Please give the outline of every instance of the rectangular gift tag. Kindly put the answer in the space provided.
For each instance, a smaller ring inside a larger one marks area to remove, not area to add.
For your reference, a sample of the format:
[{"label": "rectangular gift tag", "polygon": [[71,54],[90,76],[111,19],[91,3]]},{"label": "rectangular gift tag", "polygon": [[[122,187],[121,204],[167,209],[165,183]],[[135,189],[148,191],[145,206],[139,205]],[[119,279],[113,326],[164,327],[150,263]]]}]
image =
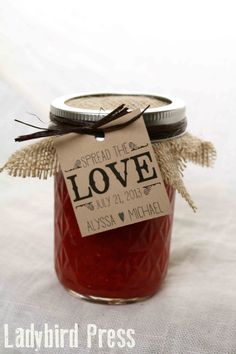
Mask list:
[{"label": "rectangular gift tag", "polygon": [[[54,139],[59,161],[64,177],[68,191],[82,236],[87,236],[131,224],[158,217],[170,214],[171,210],[170,204],[161,175],[142,116],[140,118],[125,128],[106,133],[104,139],[96,138],[92,135],[71,133]],[[123,122],[132,118],[139,114],[141,110],[135,110],[120,118],[116,121]]]}]

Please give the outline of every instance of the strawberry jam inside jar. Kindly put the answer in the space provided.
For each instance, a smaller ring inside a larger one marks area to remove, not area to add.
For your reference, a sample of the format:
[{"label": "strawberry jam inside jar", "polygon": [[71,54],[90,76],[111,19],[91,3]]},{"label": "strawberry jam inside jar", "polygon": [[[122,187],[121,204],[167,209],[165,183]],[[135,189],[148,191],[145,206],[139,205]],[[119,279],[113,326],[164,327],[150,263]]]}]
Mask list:
[{"label": "strawberry jam inside jar", "polygon": [[[71,293],[87,300],[111,304],[129,303],[143,300],[150,297],[156,293],[162,284],[167,272],[174,210],[175,190],[170,185],[164,184],[171,204],[172,211],[170,215],[163,216],[91,235],[82,238],[61,169],[55,176],[55,215],[54,219],[55,241],[55,267],[58,278],[62,285]],[[82,96],[78,95],[59,97],[52,102],[50,116],[52,121],[63,124],[74,124],[78,121],[97,121],[121,104],[125,104],[130,110],[137,108],[143,109],[149,105],[143,116],[151,141],[167,139],[172,139],[183,134],[186,128],[185,104],[180,100],[153,95],[127,94],[92,94]]]}]

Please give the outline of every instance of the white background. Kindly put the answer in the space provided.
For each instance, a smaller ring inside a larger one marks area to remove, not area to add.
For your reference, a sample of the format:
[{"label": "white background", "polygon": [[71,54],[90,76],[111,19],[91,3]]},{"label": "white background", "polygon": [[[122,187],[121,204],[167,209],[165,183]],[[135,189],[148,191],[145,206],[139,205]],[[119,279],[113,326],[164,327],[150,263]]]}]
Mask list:
[{"label": "white background", "polygon": [[[214,169],[204,169],[189,164],[185,174],[185,182],[199,210],[195,215],[181,198],[177,198],[169,272],[163,289],[153,298],[143,303],[120,307],[111,307],[86,303],[69,296],[57,282],[53,269],[53,180],[43,181],[14,179],[4,174],[0,175],[1,212],[0,217],[0,353],[7,352],[3,347],[3,323],[8,323],[12,331],[17,327],[27,327],[33,321],[39,330],[45,322],[63,327],[73,326],[76,321],[80,326],[80,353],[122,353],[119,349],[98,348],[95,343],[92,351],[86,350],[86,327],[89,322],[104,328],[134,328],[136,332],[136,349],[126,351],[130,353],[197,354],[236,354],[236,348],[236,204],[235,169],[236,147],[235,140],[236,116],[236,40],[234,1],[121,1],[34,1],[22,0],[17,2],[6,0],[0,2],[0,160],[1,166],[9,155],[24,144],[14,144],[14,137],[33,130],[14,122],[14,117],[39,124],[27,112],[34,112],[47,122],[50,101],[57,96],[75,92],[126,92],[167,93],[186,100],[190,132],[202,138],[211,140],[217,148],[218,156]],[[56,353],[73,353],[77,350],[66,348]],[[32,351],[16,349],[12,353],[27,353]]]}]

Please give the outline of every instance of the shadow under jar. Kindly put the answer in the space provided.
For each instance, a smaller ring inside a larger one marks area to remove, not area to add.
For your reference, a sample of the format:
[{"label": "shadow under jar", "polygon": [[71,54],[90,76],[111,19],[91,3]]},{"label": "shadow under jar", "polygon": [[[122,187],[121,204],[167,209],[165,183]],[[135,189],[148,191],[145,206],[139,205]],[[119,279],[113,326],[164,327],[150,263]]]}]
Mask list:
[{"label": "shadow under jar", "polygon": [[[170,200],[172,211],[170,215],[160,217],[96,234],[88,237],[82,237],[79,228],[67,190],[62,172],[60,170],[55,176],[55,267],[58,278],[63,286],[71,293],[87,300],[112,304],[128,303],[143,300],[155,294],[161,285],[167,272],[174,210],[175,191],[170,185],[165,185],[168,196]],[[54,100],[51,105],[51,120],[63,123],[81,120],[98,120],[118,106],[123,103],[131,110],[137,108],[144,109],[147,105],[151,105],[144,114],[144,119],[151,141],[176,137],[184,133],[186,128],[185,105],[180,100],[152,95],[128,94],[92,94],[84,96],[79,95],[60,97]]]}]

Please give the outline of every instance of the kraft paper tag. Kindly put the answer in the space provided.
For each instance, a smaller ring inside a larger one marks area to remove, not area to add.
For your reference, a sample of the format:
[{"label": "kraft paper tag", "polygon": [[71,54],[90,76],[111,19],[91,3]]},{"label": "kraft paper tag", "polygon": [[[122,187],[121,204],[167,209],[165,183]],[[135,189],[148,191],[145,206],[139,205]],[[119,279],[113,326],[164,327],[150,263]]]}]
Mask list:
[{"label": "kraft paper tag", "polygon": [[[58,157],[75,214],[82,236],[87,236],[150,219],[170,214],[171,210],[170,204],[161,175],[152,147],[144,121],[142,117],[123,129],[105,133],[104,141],[91,135],[73,133],[55,138],[55,144]],[[120,122],[130,119],[138,114],[141,110],[136,110],[116,120]]]}]

